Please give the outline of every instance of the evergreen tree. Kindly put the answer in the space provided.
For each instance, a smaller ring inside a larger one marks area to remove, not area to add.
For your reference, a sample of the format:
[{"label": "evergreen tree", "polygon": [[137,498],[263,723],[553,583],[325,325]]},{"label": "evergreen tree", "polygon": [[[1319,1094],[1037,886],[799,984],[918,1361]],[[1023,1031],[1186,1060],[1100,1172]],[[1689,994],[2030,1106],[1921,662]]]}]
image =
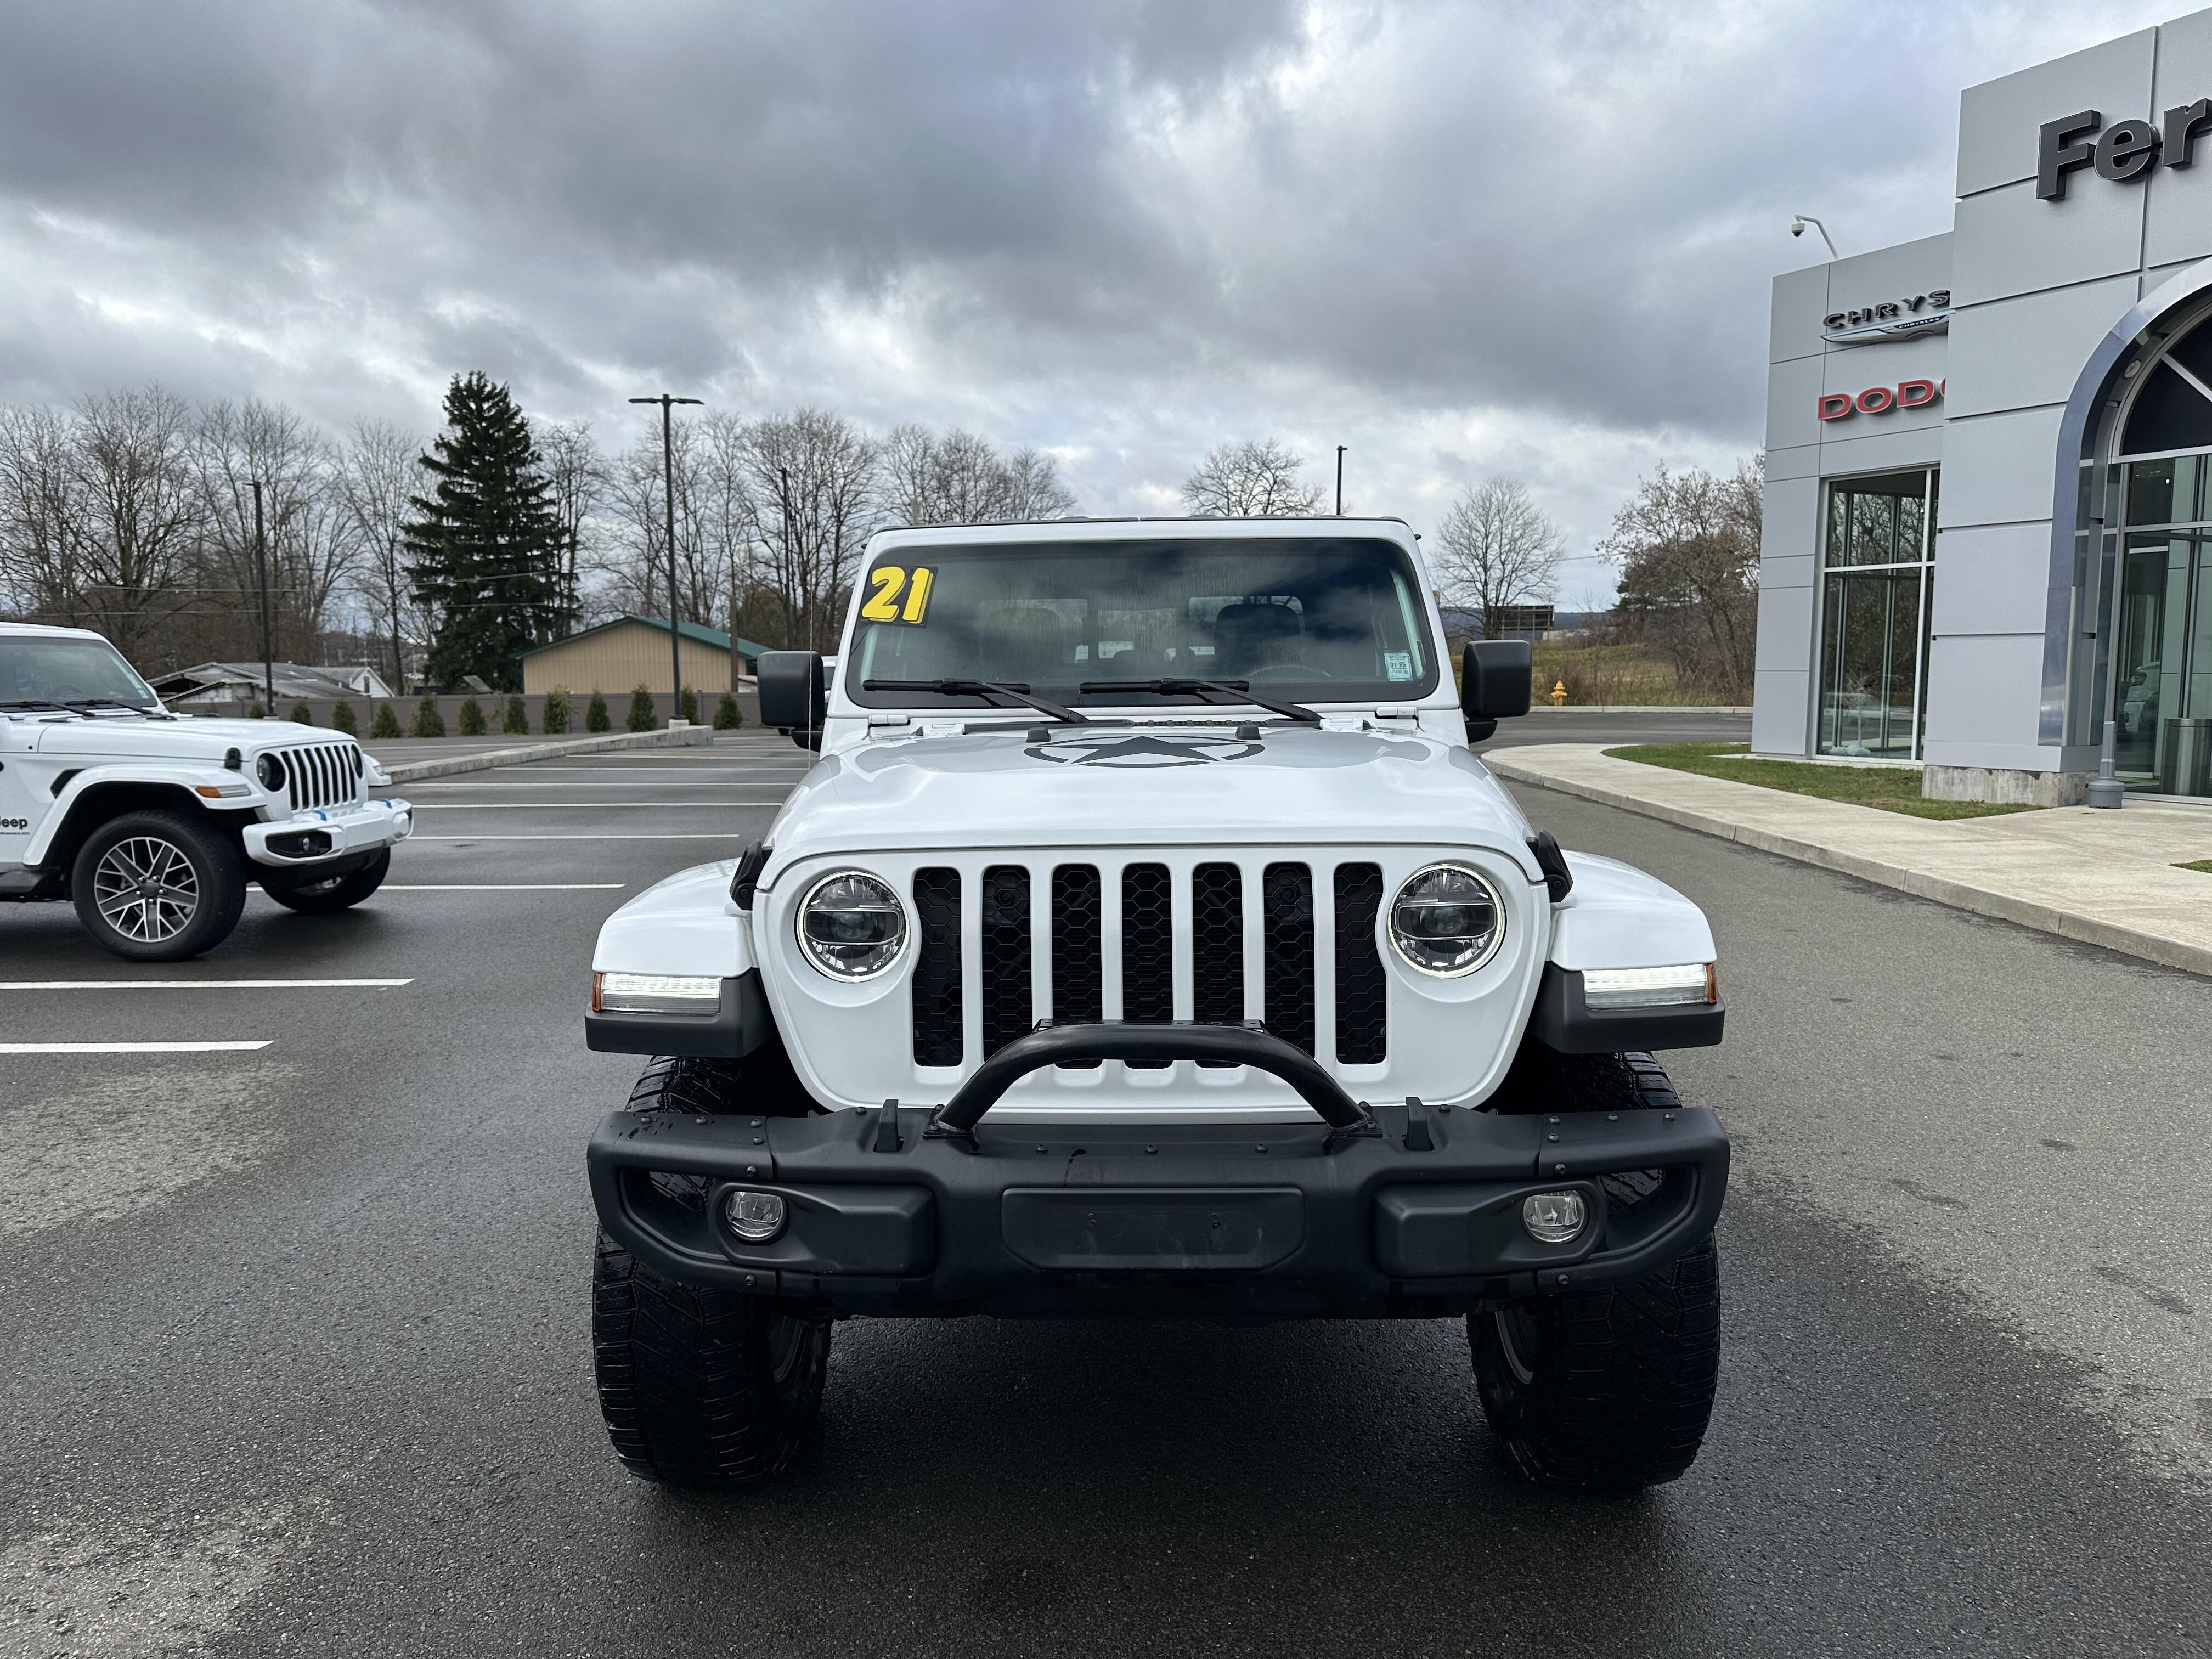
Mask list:
[{"label": "evergreen tree", "polygon": [[474,371],[453,380],[445,400],[446,428],[418,463],[434,480],[429,494],[410,498],[417,518],[404,526],[410,577],[436,622],[425,673],[433,684],[451,685],[471,672],[500,690],[520,689],[519,652],[556,637],[574,622],[575,607],[562,575],[562,532],[529,424],[504,386]]}]

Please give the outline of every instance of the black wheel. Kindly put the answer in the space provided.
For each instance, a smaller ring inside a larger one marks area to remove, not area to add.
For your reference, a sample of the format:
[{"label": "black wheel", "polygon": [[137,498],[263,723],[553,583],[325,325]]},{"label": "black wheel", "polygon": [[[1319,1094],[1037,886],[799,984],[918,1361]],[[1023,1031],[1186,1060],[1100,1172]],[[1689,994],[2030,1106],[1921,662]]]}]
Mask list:
[{"label": "black wheel", "polygon": [[[830,1323],[763,1298],[665,1278],[646,1267],[604,1232],[599,1236],[594,1280],[594,1356],[602,1413],[617,1455],[632,1474],[665,1485],[690,1486],[735,1485],[772,1478],[789,1466],[819,1408],[830,1343]],[[770,1044],[744,1060],[657,1057],[647,1066],[628,1103],[629,1110],[801,1116],[817,1109],[800,1089],[780,1044]],[[704,1206],[708,1182],[701,1178],[670,1175],[656,1178],[676,1202]]]},{"label": "black wheel", "polygon": [[92,936],[114,954],[132,961],[161,962],[189,958],[214,947],[230,934],[242,913],[246,885],[244,856],[237,845],[215,828],[178,814],[142,811],[123,815],[97,828],[80,848],[71,866],[71,896],[80,921]]},{"label": "black wheel", "polygon": [[616,1455],[632,1474],[661,1484],[682,1486],[730,1486],[766,1480],[783,1473],[795,1457],[820,1407],[832,1331],[828,1321],[788,1311],[767,1299],[663,1278],[602,1233],[599,1241],[594,1281],[594,1356],[599,1404]]},{"label": "black wheel", "polygon": [[[1529,1300],[1468,1318],[1468,1336],[1482,1407],[1507,1455],[1525,1475],[1544,1484],[1589,1490],[1630,1491],[1674,1480],[1690,1468],[1711,1417],[1719,1356],[1720,1301],[1716,1246],[1709,1236],[1660,1270],[1625,1285]],[[1680,1100],[1662,1069],[1646,1054],[1567,1057],[1547,1052],[1517,1065],[1500,1106],[1506,1110],[1614,1110],[1678,1106]],[[1633,1206],[1656,1189],[1656,1176],[1641,1173],[1606,1178],[1607,1202],[1614,1209]]]},{"label": "black wheel", "polygon": [[390,850],[380,849],[368,866],[340,876],[304,883],[288,883],[279,877],[264,877],[260,882],[264,891],[279,903],[302,914],[331,914],[352,907],[373,895],[385,880],[390,867]]}]

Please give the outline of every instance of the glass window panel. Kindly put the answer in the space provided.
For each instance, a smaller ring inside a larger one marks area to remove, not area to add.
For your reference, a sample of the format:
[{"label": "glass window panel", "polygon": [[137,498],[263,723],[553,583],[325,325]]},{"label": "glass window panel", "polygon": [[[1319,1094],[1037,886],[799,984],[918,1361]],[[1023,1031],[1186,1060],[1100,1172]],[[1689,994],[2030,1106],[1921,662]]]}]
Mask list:
[{"label": "glass window panel", "polygon": [[2212,448],[2212,403],[2165,362],[2160,362],[2148,375],[2128,416],[2122,443],[2122,453],[2133,454]]},{"label": "glass window panel", "polygon": [[2130,526],[2162,525],[2177,521],[2174,507],[2175,463],[2170,459],[2133,462],[2128,468],[2126,522]]},{"label": "glass window panel", "polygon": [[1852,757],[1908,759],[1916,754],[1921,707],[1919,665],[1923,647],[1922,570],[1838,573],[1827,577],[1824,602],[1823,678],[1816,743],[1819,752]]},{"label": "glass window panel", "polygon": [[2168,683],[2179,679],[2179,664],[2168,659],[2169,611],[2182,596],[2172,592],[2173,568],[2179,566],[2185,581],[2191,539],[2130,536],[2121,561],[2114,659],[2118,770],[2140,778],[2155,775],[2163,721],[2176,700]]},{"label": "glass window panel", "polygon": [[1921,560],[1927,557],[1925,528],[1926,504],[1923,498],[1917,497],[1899,497],[1898,502],[1897,559],[1900,562]]}]

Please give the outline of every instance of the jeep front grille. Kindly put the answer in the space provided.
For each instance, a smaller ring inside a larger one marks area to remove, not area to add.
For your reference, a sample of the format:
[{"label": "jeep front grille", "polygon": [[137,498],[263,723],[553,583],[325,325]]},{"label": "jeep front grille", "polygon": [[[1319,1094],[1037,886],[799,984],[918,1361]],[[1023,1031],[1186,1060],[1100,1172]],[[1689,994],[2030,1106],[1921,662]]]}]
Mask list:
[{"label": "jeep front grille", "polygon": [[[1194,1021],[1236,1024],[1253,1012],[1271,1031],[1310,1054],[1324,1030],[1338,1064],[1378,1065],[1388,1056],[1387,988],[1375,933],[1383,876],[1371,861],[1319,866],[1284,860],[1250,866],[1222,860],[1174,869],[1164,862],[1133,862],[1115,868],[1074,863],[995,864],[978,869],[923,868],[914,878],[918,954],[912,984],[913,1055],[917,1066],[957,1066],[966,1053],[966,997],[976,997],[981,1052],[987,1057],[1048,1018],[1061,1024],[1115,1018],[1132,1023],[1165,1023],[1176,1018],[1179,981]],[[1318,942],[1323,921],[1333,923],[1325,992]],[[1129,1062],[1132,1069],[1158,1069],[1167,1062]],[[1109,930],[1118,935],[1119,951],[1107,951]],[[1322,1018],[1324,994],[1334,1002],[1328,1019]]]},{"label": "jeep front grille", "polygon": [[361,797],[361,777],[356,768],[356,747],[350,744],[316,744],[282,749],[274,751],[284,767],[287,789],[292,811],[355,804]]}]

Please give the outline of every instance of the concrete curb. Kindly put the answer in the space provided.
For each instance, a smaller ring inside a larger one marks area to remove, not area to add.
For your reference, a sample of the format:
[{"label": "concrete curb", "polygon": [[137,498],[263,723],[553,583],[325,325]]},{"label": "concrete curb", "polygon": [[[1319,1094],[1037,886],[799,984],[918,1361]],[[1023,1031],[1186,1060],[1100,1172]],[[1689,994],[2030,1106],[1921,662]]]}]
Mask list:
[{"label": "concrete curb", "polygon": [[1750,705],[1554,705],[1541,700],[1541,694],[1528,710],[1532,714],[1720,714],[1749,716],[1753,711]]},{"label": "concrete curb", "polygon": [[585,754],[631,749],[711,744],[714,732],[708,726],[693,726],[634,733],[603,734],[573,739],[562,739],[502,750],[480,751],[449,759],[398,764],[385,769],[395,785],[576,754]]},{"label": "concrete curb", "polygon": [[[2212,949],[2032,900],[1669,803],[1648,799],[1630,791],[1552,774],[1538,767],[1515,763],[1508,749],[1484,757],[1488,769],[1501,777],[1565,793],[1842,873],[1966,911],[2021,925],[2200,975],[2212,975]],[[1757,786],[1730,784],[1731,787],[1755,789]]]}]

